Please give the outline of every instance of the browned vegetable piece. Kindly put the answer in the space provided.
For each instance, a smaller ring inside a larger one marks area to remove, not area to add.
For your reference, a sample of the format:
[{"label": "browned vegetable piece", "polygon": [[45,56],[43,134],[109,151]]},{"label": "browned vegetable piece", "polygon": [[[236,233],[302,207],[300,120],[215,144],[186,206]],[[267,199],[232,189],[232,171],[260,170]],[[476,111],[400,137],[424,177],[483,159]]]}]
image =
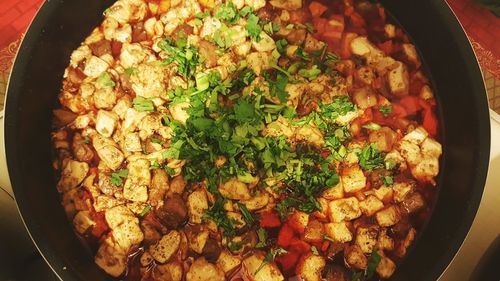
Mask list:
[{"label": "browned vegetable piece", "polygon": [[300,44],[305,40],[306,36],[306,30],[304,29],[293,29],[286,37],[287,41],[291,44],[299,45]]},{"label": "browned vegetable piece", "polygon": [[325,278],[326,281],[346,281],[350,280],[348,277],[348,273],[347,273],[345,268],[342,267],[337,265],[334,265],[327,269],[327,270]]},{"label": "browned vegetable piece", "polygon": [[132,43],[146,41],[147,39],[147,34],[145,29],[144,28],[144,24],[143,22],[139,22],[133,25],[132,26]]},{"label": "browned vegetable piece", "polygon": [[163,201],[165,194],[169,187],[169,180],[168,176],[165,171],[166,170],[160,169],[155,169],[157,170],[153,170],[152,180],[151,181],[151,185],[149,189],[149,197],[148,197],[151,205],[153,206],[157,206],[161,201]]},{"label": "browned vegetable piece", "polygon": [[202,39],[199,43],[199,53],[201,58],[205,60],[204,62],[206,67],[209,68],[215,67],[217,65],[217,61],[218,57],[216,51],[219,49],[215,45],[207,41],[203,40]]},{"label": "browned vegetable piece", "polygon": [[424,206],[425,202],[423,197],[420,193],[416,192],[414,192],[406,196],[401,205],[405,211],[411,214],[419,210]]},{"label": "browned vegetable piece", "polygon": [[305,229],[304,238],[305,241],[310,242],[319,242],[323,241],[323,224],[320,222],[316,220],[311,220],[313,221],[310,221]]},{"label": "browned vegetable piece", "polygon": [[367,268],[367,258],[364,254],[360,247],[356,245],[352,245],[345,248],[345,260],[351,267],[362,270]]},{"label": "browned vegetable piece", "polygon": [[165,201],[163,206],[156,211],[156,213],[161,222],[170,229],[176,229],[180,226],[186,221],[187,217],[187,209],[186,204],[180,195],[174,194]]},{"label": "browned vegetable piece", "polygon": [[83,162],[87,162],[91,161],[94,157],[94,153],[90,145],[86,143],[84,138],[79,134],[78,133],[74,135],[72,145],[72,150],[74,155],[76,159]]},{"label": "browned vegetable piece", "polygon": [[387,127],[383,127],[378,130],[372,130],[369,136],[369,141],[376,144],[379,150],[384,152],[388,152],[392,150],[393,146],[397,139],[397,134],[391,128]]},{"label": "browned vegetable piece", "polygon": [[206,242],[202,252],[204,257],[211,263],[215,263],[218,259],[221,253],[221,248],[217,240],[212,238],[209,238]]},{"label": "browned vegetable piece", "polygon": [[161,238],[161,234],[155,229],[153,225],[151,225],[148,221],[144,220],[140,222],[140,225],[141,229],[144,234],[144,241],[145,245],[150,245],[155,243]]},{"label": "browned vegetable piece", "polygon": [[89,44],[89,47],[94,55],[99,57],[106,54],[110,54],[112,53],[111,46],[111,42],[107,40],[102,40]]}]

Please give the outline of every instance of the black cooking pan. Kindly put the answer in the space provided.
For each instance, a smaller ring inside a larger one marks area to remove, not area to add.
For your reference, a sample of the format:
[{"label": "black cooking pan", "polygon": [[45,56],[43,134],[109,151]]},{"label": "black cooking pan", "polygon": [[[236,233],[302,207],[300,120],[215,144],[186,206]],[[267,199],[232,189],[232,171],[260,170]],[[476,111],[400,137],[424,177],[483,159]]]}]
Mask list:
[{"label": "black cooking pan", "polygon": [[[5,142],[10,179],[21,214],[30,233],[38,248],[58,276],[65,281],[80,280],[102,281],[110,279],[94,265],[93,258],[74,235],[71,224],[66,218],[55,187],[55,179],[51,164],[51,150],[50,135],[52,110],[55,106],[64,69],[68,63],[70,54],[102,19],[102,12],[113,2],[100,0],[53,0],[45,2],[26,35],[16,59],[8,89],[8,96],[6,101]],[[460,25],[445,2],[432,0],[385,0],[384,4],[390,14],[407,30],[421,53],[425,66],[429,69],[437,94],[444,152],[438,186],[440,190],[434,212],[426,228],[394,275],[393,280],[434,280],[438,278],[459,248],[470,226],[480,202],[488,166],[490,139],[488,108],[482,77],[472,49]]]}]

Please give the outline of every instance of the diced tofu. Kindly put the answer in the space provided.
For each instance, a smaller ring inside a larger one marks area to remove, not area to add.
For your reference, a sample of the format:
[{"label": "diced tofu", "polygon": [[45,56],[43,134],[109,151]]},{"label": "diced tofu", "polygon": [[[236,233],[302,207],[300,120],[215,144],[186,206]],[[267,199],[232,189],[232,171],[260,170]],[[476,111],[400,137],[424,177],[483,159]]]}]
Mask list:
[{"label": "diced tofu", "polygon": [[442,147],[440,143],[429,137],[427,137],[421,144],[421,148],[422,154],[426,157],[435,158],[439,158],[442,153]]},{"label": "diced tofu", "polygon": [[290,215],[288,219],[288,223],[293,229],[299,233],[304,233],[306,227],[307,227],[309,220],[309,214],[296,210]]},{"label": "diced tofu", "polygon": [[116,245],[112,237],[108,237],[100,246],[95,257],[95,263],[108,274],[114,277],[118,277],[124,273],[127,266],[127,252]]},{"label": "diced tofu", "polygon": [[294,133],[291,126],[289,120],[281,116],[279,116],[278,119],[268,124],[266,127],[262,132],[264,136],[278,137],[279,136],[286,136],[287,138],[291,138]]},{"label": "diced tofu", "polygon": [[[157,280],[161,280],[176,281],[181,281],[183,277],[183,268],[181,263],[177,261],[173,261],[166,264],[160,264],[155,267],[156,271],[155,273],[159,272],[161,277],[162,278]],[[155,277],[158,277],[157,274],[154,274]]]},{"label": "diced tofu", "polygon": [[199,189],[194,191],[188,196],[187,203],[189,218],[190,223],[193,223],[198,224],[202,222],[202,218],[206,209],[208,209],[208,202],[206,194],[204,190],[203,189]]},{"label": "diced tofu", "polygon": [[357,118],[361,115],[363,111],[357,110],[359,111],[350,111],[343,115],[338,116],[335,120],[335,123],[339,125],[349,125],[353,120]]},{"label": "diced tofu", "polygon": [[85,59],[89,60],[92,56],[92,52],[89,47],[88,45],[83,45],[79,47],[71,54],[70,60],[70,64],[75,68],[78,67],[79,63],[83,61]]},{"label": "diced tofu", "polygon": [[178,251],[181,239],[181,235],[178,231],[172,230],[167,234],[162,237],[158,242],[150,247],[148,251],[155,260],[161,263],[164,263],[170,260],[171,257]]},{"label": "diced tofu", "polygon": [[414,45],[413,44],[405,43],[403,44],[402,45],[402,50],[405,57],[407,61],[411,62],[415,67],[416,68],[420,67],[421,63],[418,57],[416,49]]},{"label": "diced tofu", "polygon": [[283,281],[284,278],[280,271],[274,262],[268,263],[264,263],[264,259],[265,257],[263,253],[259,252],[253,254],[249,256],[243,260],[243,266],[244,270],[243,273],[246,278],[248,278],[244,280],[255,281]]},{"label": "diced tofu", "polygon": [[117,97],[117,93],[110,87],[105,87],[107,88],[102,88],[95,91],[93,96],[94,100],[95,106],[100,109],[112,109],[116,102]]},{"label": "diced tofu", "polygon": [[125,114],[126,114],[128,109],[132,107],[132,103],[130,99],[127,97],[121,97],[116,103],[112,110],[121,120],[125,119]]},{"label": "diced tofu", "polygon": [[356,55],[361,56],[365,58],[369,66],[373,66],[381,76],[392,68],[396,61],[390,57],[386,56],[381,50],[377,48],[369,41],[367,37],[361,36],[362,37],[357,37],[352,40],[350,45],[352,53]]},{"label": "diced tofu", "polygon": [[302,8],[302,1],[300,0],[271,0],[270,2],[272,6],[273,6],[277,8],[284,9],[289,11],[293,10],[297,10]]},{"label": "diced tofu", "polygon": [[428,134],[424,127],[418,127],[417,128],[410,132],[406,134],[403,138],[403,140],[419,145],[428,137]]},{"label": "diced tofu", "polygon": [[227,251],[223,250],[225,251],[222,251],[216,263],[218,267],[222,269],[226,274],[232,271],[236,268],[241,264],[241,260],[240,257],[233,255]]},{"label": "diced tofu", "polygon": [[311,123],[297,128],[295,132],[295,139],[297,142],[301,142],[309,144],[315,147],[319,148],[323,146],[325,141],[322,133],[317,127],[314,123],[311,122]]},{"label": "diced tofu", "polygon": [[351,241],[353,237],[348,227],[346,222],[339,222],[337,223],[329,223],[325,224],[325,232],[327,236],[341,243],[343,243]]},{"label": "diced tofu", "polygon": [[308,33],[307,32],[306,38],[304,44],[304,50],[307,52],[312,52],[321,50],[325,45],[325,43],[314,38],[312,34]]},{"label": "diced tofu", "polygon": [[366,199],[360,202],[359,204],[362,211],[364,215],[369,216],[371,216],[384,207],[384,206],[383,202],[379,200],[376,196],[372,195],[369,195]]},{"label": "diced tofu", "polygon": [[138,133],[129,133],[124,136],[123,147],[125,151],[132,152],[140,152],[142,151],[142,147],[140,139]]},{"label": "diced tofu", "polygon": [[140,264],[145,267],[150,265],[154,260],[152,256],[147,252],[145,252],[141,255],[140,260]]},{"label": "diced tofu", "polygon": [[257,43],[257,41],[252,41],[252,48],[258,52],[268,52],[273,50],[277,47],[274,41],[267,33],[261,31],[260,35],[260,39]]},{"label": "diced tofu", "polygon": [[118,118],[114,113],[107,111],[103,110],[99,110],[97,114],[96,121],[96,129],[98,133],[105,137],[110,137],[113,133],[116,126],[116,122]]},{"label": "diced tofu", "polygon": [[396,29],[394,25],[390,24],[385,24],[384,28],[385,34],[388,38],[394,38],[396,35]]},{"label": "diced tofu", "polygon": [[269,202],[270,198],[268,193],[263,191],[261,191],[258,195],[254,196],[251,199],[242,201],[240,202],[246,206],[248,210],[252,211],[261,209],[267,206]]},{"label": "diced tofu", "polygon": [[347,167],[342,170],[341,177],[343,187],[345,192],[348,193],[353,193],[361,190],[365,188],[366,184],[366,178],[363,172],[360,168],[359,166],[350,166],[352,167]]},{"label": "diced tofu", "polygon": [[141,63],[137,68],[137,74],[130,77],[131,86],[137,96],[141,96],[145,98],[157,98],[164,95],[166,86],[164,81],[166,78],[164,67],[154,63]]},{"label": "diced tofu", "polygon": [[195,260],[189,269],[186,275],[186,281],[224,281],[225,279],[224,272],[220,269],[214,265],[206,261],[205,257],[202,257]]},{"label": "diced tofu", "polygon": [[393,205],[389,207],[376,213],[375,217],[376,217],[377,222],[380,226],[387,227],[391,226],[399,222],[400,218],[400,213],[397,207]]},{"label": "diced tofu", "polygon": [[357,230],[356,235],[355,244],[358,245],[363,253],[367,254],[371,253],[375,246],[377,242],[378,233],[378,229],[380,229],[376,226],[371,226],[369,227],[358,227]]},{"label": "diced tofu", "polygon": [[245,0],[245,5],[249,6],[250,7],[255,11],[256,11],[262,8],[266,5],[266,1],[264,0]]},{"label": "diced tofu", "polygon": [[[120,63],[124,68],[128,68],[139,65],[139,64],[145,60],[148,54],[147,53],[142,47],[139,43],[134,43],[130,44],[125,42],[122,46],[120,56]],[[142,66],[142,63],[138,68],[139,70]],[[130,78],[132,79],[135,75]],[[140,71],[138,71],[139,75]]]},{"label": "diced tofu", "polygon": [[379,274],[380,278],[382,278],[387,279],[391,277],[394,272],[396,268],[396,266],[394,262],[390,259],[388,257],[382,256],[382,257],[379,263],[376,268],[376,272]]},{"label": "diced tofu", "polygon": [[349,197],[349,198],[334,200],[329,203],[329,215],[330,221],[335,222],[349,221],[354,219],[360,217],[362,213],[359,207],[359,201],[354,197]]},{"label": "diced tofu", "polygon": [[87,175],[89,170],[89,166],[86,162],[82,162],[76,161],[69,159],[64,159],[63,162],[63,168],[61,173],[61,177],[58,183],[57,187],[60,192],[65,192],[77,187],[85,178]]},{"label": "diced tofu", "polygon": [[417,144],[404,140],[400,143],[399,147],[401,155],[403,156],[410,165],[416,165],[420,162],[423,157],[419,147]]},{"label": "diced tofu", "polygon": [[413,182],[395,182],[392,187],[394,192],[394,197],[393,197],[396,202],[400,202],[403,201],[407,194],[408,194],[414,189],[415,183]]},{"label": "diced tofu", "polygon": [[170,183],[169,190],[169,192],[179,194],[183,193],[187,184],[187,182],[182,175],[178,175],[173,178],[172,179]]},{"label": "diced tofu", "polygon": [[140,121],[146,116],[147,116],[147,112],[139,112],[132,108],[128,108],[125,113],[124,118],[121,129],[123,133],[129,132],[133,132],[136,128]]},{"label": "diced tofu", "polygon": [[304,236],[304,240],[308,242],[322,242],[324,238],[323,235],[324,235],[323,224],[320,222],[316,220],[311,220],[305,229]]},{"label": "diced tofu", "polygon": [[412,174],[417,180],[428,182],[434,185],[435,185],[434,177],[438,175],[439,171],[439,162],[438,158],[424,158],[413,167],[411,169]]},{"label": "diced tofu", "polygon": [[386,164],[396,165],[399,166],[399,170],[402,171],[406,170],[407,168],[407,164],[405,160],[397,150],[392,150],[392,151],[386,154],[386,156],[384,160]]},{"label": "diced tofu", "polygon": [[342,183],[342,177],[340,177],[339,183],[335,186],[327,189],[323,192],[322,197],[328,200],[340,199],[344,197],[344,189]]},{"label": "diced tofu", "polygon": [[232,178],[231,178],[226,182],[219,185],[219,192],[225,197],[229,199],[236,200],[247,200],[251,199],[251,195],[249,190],[248,185],[240,181],[235,177],[234,177]]},{"label": "diced tofu", "polygon": [[180,102],[174,104],[169,107],[169,110],[171,114],[173,119],[181,123],[182,124],[186,124],[187,119],[189,118],[189,114],[185,110],[191,106],[189,102]]},{"label": "diced tofu", "polygon": [[355,245],[350,245],[352,246],[348,246],[345,250],[345,261],[352,267],[361,270],[363,270],[367,268],[367,262],[368,264],[367,258],[362,251],[359,246]]},{"label": "diced tofu", "polygon": [[424,85],[421,89],[419,95],[419,97],[425,100],[428,100],[434,98],[434,95],[432,90],[429,85]]},{"label": "diced tofu", "polygon": [[131,247],[140,243],[141,243],[144,237],[142,232],[139,226],[139,221],[131,211],[127,207],[123,206],[117,206],[112,208],[105,211],[105,219],[108,225],[112,230],[114,240],[118,246],[122,249],[126,251]]},{"label": "diced tofu", "polygon": [[95,78],[99,77],[102,73],[108,69],[109,65],[103,60],[98,57],[94,56],[93,56],[86,62],[84,70],[84,74],[90,77]]},{"label": "diced tofu", "polygon": [[85,232],[96,224],[93,220],[89,211],[79,211],[73,219],[73,224],[75,228],[75,229],[78,233],[83,235]]},{"label": "diced tofu", "polygon": [[115,143],[111,139],[104,138],[99,135],[95,135],[92,140],[93,141],[93,145],[97,152],[100,158],[110,169],[115,170],[119,168],[124,160],[124,156],[122,152],[117,148]]},{"label": "diced tofu", "polygon": [[94,204],[93,205],[96,211],[99,212],[112,208],[121,204],[123,202],[121,202],[117,199],[111,196],[107,195],[99,195],[101,196],[97,196],[94,200]]},{"label": "diced tofu", "polygon": [[203,25],[200,33],[200,37],[204,38],[206,37],[210,37],[217,31],[222,27],[222,23],[217,19],[212,17],[208,17],[204,19]]},{"label": "diced tofu", "polygon": [[194,233],[192,237],[190,237],[189,242],[190,249],[199,254],[203,254],[202,253],[209,236],[209,231],[207,230],[203,230],[197,233]]},{"label": "diced tofu", "polygon": [[387,77],[389,88],[393,95],[398,96],[404,96],[409,94],[409,75],[405,65],[401,62],[397,62],[396,67],[389,72]]},{"label": "diced tofu", "polygon": [[264,52],[253,52],[249,54],[248,53],[246,60],[248,65],[254,72],[257,76],[260,76],[262,71],[265,70],[269,69],[270,67],[269,63],[271,59],[271,57],[268,53]]},{"label": "diced tofu", "polygon": [[376,246],[377,250],[383,250],[392,251],[394,248],[394,240],[388,235],[387,234],[387,229],[382,229],[381,231],[380,229],[379,235],[377,240],[377,244]]},{"label": "diced tofu", "polygon": [[323,270],[326,264],[325,259],[321,256],[310,253],[305,256],[301,258],[301,259],[297,265],[296,271],[300,278],[305,281],[319,281],[323,280],[321,276]]},{"label": "diced tofu", "polygon": [[148,189],[146,185],[142,185],[137,183],[133,180],[129,179],[127,179],[123,187],[123,197],[127,199],[134,202],[147,202],[148,196]]}]

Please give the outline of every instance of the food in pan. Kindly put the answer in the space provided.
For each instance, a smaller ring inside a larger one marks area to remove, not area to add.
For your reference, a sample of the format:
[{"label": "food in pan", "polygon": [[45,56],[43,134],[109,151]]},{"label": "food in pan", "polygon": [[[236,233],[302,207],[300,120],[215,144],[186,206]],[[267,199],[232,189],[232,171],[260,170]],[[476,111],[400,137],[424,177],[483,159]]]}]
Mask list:
[{"label": "food in pan", "polygon": [[428,218],[437,189],[436,182],[442,150],[437,138],[436,100],[415,48],[401,28],[391,22],[380,5],[369,1],[233,0],[169,0],[165,1],[119,0],[104,12],[104,20],[72,54],[65,72],[59,99],[61,106],[54,111],[54,166],[59,176],[57,187],[62,196],[62,203],[77,232],[95,251],[95,262],[106,273],[120,280],[188,281],[201,280],[329,280],[365,280],[391,277]]}]

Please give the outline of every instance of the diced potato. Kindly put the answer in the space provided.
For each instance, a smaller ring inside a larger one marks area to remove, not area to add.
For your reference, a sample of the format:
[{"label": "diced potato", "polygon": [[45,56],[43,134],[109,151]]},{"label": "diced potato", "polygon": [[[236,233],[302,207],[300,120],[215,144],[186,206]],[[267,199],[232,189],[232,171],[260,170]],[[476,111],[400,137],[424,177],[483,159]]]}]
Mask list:
[{"label": "diced potato", "polygon": [[377,242],[378,233],[378,229],[380,229],[376,226],[371,226],[369,227],[358,227],[357,230],[356,235],[355,244],[358,245],[363,253],[367,254],[371,253],[375,246]]},{"label": "diced potato", "polygon": [[264,52],[253,52],[249,54],[248,54],[246,58],[247,63],[248,65],[254,72],[257,76],[260,76],[262,71],[270,68],[269,61],[271,60],[271,56],[268,53]]},{"label": "diced potato", "polygon": [[100,246],[95,257],[95,263],[108,274],[114,277],[118,277],[124,273],[127,266],[127,252],[116,245],[112,237],[108,237]]},{"label": "diced potato", "polygon": [[329,223],[325,224],[325,232],[327,236],[341,243],[343,243],[351,241],[353,237],[348,227],[346,222],[339,222],[337,223],[333,222],[335,223]]},{"label": "diced potato", "polygon": [[342,184],[345,192],[348,193],[353,193],[361,190],[365,188],[366,184],[366,178],[363,172],[360,168],[359,166],[350,166],[352,167],[347,167],[342,170],[341,175]]},{"label": "diced potato", "polygon": [[236,268],[241,264],[241,258],[238,256],[233,255],[227,251],[225,250],[223,251],[222,251],[216,263],[218,267],[220,267],[227,275],[227,273],[232,271]]},{"label": "diced potato", "polygon": [[404,55],[407,61],[411,62],[414,66],[416,68],[420,67],[421,63],[418,57],[418,55],[415,47],[413,44],[405,43],[402,45],[403,56]]},{"label": "diced potato", "polygon": [[110,169],[115,170],[119,168],[124,160],[124,156],[122,152],[117,148],[115,143],[111,139],[104,138],[99,135],[95,135],[92,140],[93,141],[93,145],[97,152],[100,158]]},{"label": "diced potato", "polygon": [[125,151],[132,152],[140,152],[142,151],[142,147],[140,139],[138,133],[129,133],[124,136],[123,147]]},{"label": "diced potato", "polygon": [[349,221],[354,219],[360,217],[362,213],[359,207],[359,201],[354,197],[349,197],[349,198],[334,200],[329,203],[329,215],[330,221],[335,222]]},{"label": "diced potato", "polygon": [[399,170],[402,171],[406,170],[407,168],[407,164],[405,160],[397,150],[393,150],[386,154],[385,160],[384,158],[385,163],[391,163],[391,165],[395,165],[399,166]]},{"label": "diced potato", "polygon": [[350,245],[352,246],[348,246],[345,250],[345,261],[352,267],[356,269],[363,270],[367,268],[367,264],[368,262],[367,258],[364,254],[363,252],[358,245]]},{"label": "diced potato", "polygon": [[174,103],[176,104],[170,106],[169,109],[173,119],[180,122],[181,124],[185,124],[188,118],[189,118],[189,114],[185,110],[191,106],[189,102],[180,102],[178,103]]},{"label": "diced potato", "polygon": [[301,259],[297,265],[296,271],[302,280],[307,281],[319,281],[323,280],[321,276],[323,270],[326,264],[325,260],[322,256],[316,255],[309,253]]},{"label": "diced potato", "polygon": [[145,267],[150,265],[154,260],[152,256],[148,253],[150,252],[145,252],[141,255],[140,260],[140,262],[141,266]]},{"label": "diced potato", "polygon": [[384,27],[385,35],[389,38],[394,38],[396,35],[396,29],[394,25],[392,24],[385,24]]},{"label": "diced potato", "polygon": [[112,208],[105,211],[105,219],[108,226],[112,229],[112,233],[115,241],[122,249],[127,251],[131,247],[138,244],[142,242],[144,236],[139,226],[139,220],[127,207],[123,206],[117,206]]},{"label": "diced potato", "polygon": [[170,192],[178,194],[182,194],[184,191],[187,184],[187,182],[182,175],[177,175],[179,176],[175,176],[171,181],[169,189]]},{"label": "diced potato", "polygon": [[415,144],[420,145],[428,136],[428,132],[422,127],[417,127],[417,128],[406,134],[403,138],[403,140],[408,141]]},{"label": "diced potato", "polygon": [[307,52],[312,52],[321,50],[325,45],[325,43],[314,38],[312,34],[308,33],[307,32],[306,38],[304,44],[304,50]]},{"label": "diced potato", "polygon": [[181,236],[178,231],[172,230],[167,234],[162,237],[158,242],[150,247],[148,251],[155,260],[161,263],[165,263],[178,251],[181,239]]},{"label": "diced potato", "polygon": [[208,202],[206,194],[204,190],[203,189],[199,189],[194,191],[188,196],[187,203],[189,218],[190,223],[193,223],[198,224],[202,222],[202,218],[206,209],[208,209]]},{"label": "diced potato", "polygon": [[367,198],[359,203],[361,209],[364,215],[369,216],[371,216],[384,207],[384,206],[383,202],[379,200],[376,196],[370,194]]},{"label": "diced potato", "polygon": [[394,262],[390,259],[388,257],[382,256],[382,257],[379,263],[376,268],[376,272],[378,273],[381,278],[387,279],[391,277],[394,272],[396,268],[396,266]]},{"label": "diced potato", "polygon": [[305,229],[304,236],[304,240],[308,242],[322,242],[324,239],[323,235],[324,235],[323,227],[322,223],[316,220],[311,220]]},{"label": "diced potato", "polygon": [[340,179],[339,182],[336,186],[328,188],[323,192],[322,197],[328,200],[340,199],[344,197],[344,189],[342,183],[342,178],[340,175]]},{"label": "diced potato", "polygon": [[251,199],[251,195],[249,190],[248,185],[240,181],[235,177],[234,177],[232,178],[231,178],[226,182],[219,185],[219,192],[225,197],[229,199],[236,200],[247,200]]},{"label": "diced potato", "polygon": [[224,281],[225,279],[224,272],[220,269],[214,265],[206,261],[205,257],[202,257],[195,260],[189,269],[186,275],[186,281]]},{"label": "diced potato", "polygon": [[194,234],[189,241],[190,247],[193,251],[199,254],[203,254],[202,253],[209,236],[209,231],[207,230],[203,230],[199,232]]},{"label": "diced potato", "polygon": [[393,205],[389,207],[376,213],[375,217],[376,217],[377,222],[380,226],[387,227],[391,226],[397,223],[400,219],[400,214],[398,208]]},{"label": "diced potato", "polygon": [[131,179],[127,179],[123,187],[123,197],[131,201],[138,202],[147,202],[148,196],[148,189],[147,185],[142,185]]},{"label": "diced potato", "polygon": [[247,207],[248,210],[252,211],[261,209],[267,206],[270,200],[269,194],[267,192],[261,191],[257,196],[253,196],[251,199],[242,201],[240,202],[243,204]]},{"label": "diced potato", "polygon": [[[284,278],[280,271],[274,262],[268,263],[264,263],[264,254],[260,252],[252,254],[243,260],[243,265],[244,271],[243,273],[247,279],[245,280],[254,281],[283,281]],[[262,266],[262,267],[259,271],[258,269]]]},{"label": "diced potato", "polygon": [[288,220],[288,224],[299,233],[304,233],[306,227],[307,227],[309,220],[309,214],[296,210],[289,216]]},{"label": "diced potato", "polygon": [[255,11],[256,11],[262,8],[266,5],[266,1],[264,0],[245,0],[245,5],[249,6],[250,7]]},{"label": "diced potato", "polygon": [[298,142],[303,142],[311,145],[318,148],[322,147],[325,141],[322,133],[312,121],[310,124],[307,124],[296,129],[295,134],[295,140]]}]

